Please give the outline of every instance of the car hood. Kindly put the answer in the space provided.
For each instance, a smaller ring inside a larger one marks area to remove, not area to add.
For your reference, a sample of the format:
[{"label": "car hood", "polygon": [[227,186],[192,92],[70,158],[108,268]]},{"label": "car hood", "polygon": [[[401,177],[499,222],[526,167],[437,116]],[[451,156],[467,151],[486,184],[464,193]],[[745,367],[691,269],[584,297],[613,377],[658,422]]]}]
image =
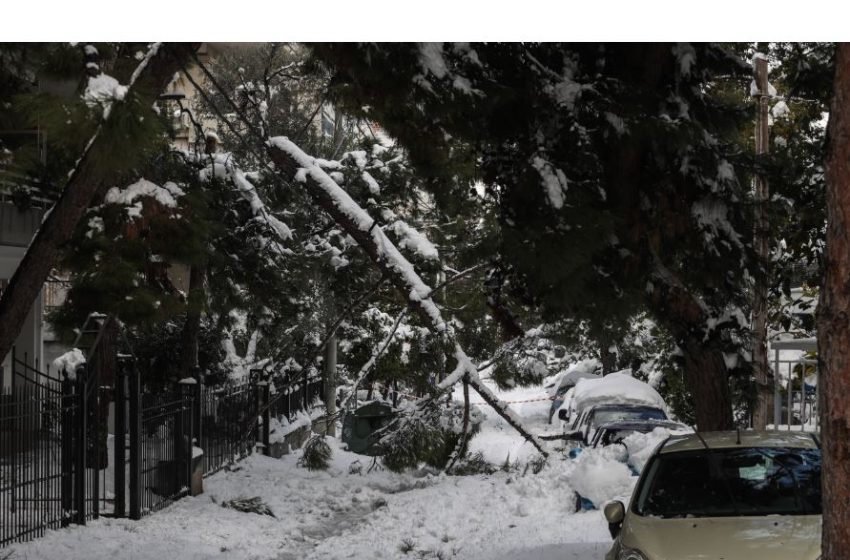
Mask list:
[{"label": "car hood", "polygon": [[664,519],[629,514],[620,539],[623,545],[641,550],[649,560],[815,560],[820,556],[821,533],[821,515]]}]

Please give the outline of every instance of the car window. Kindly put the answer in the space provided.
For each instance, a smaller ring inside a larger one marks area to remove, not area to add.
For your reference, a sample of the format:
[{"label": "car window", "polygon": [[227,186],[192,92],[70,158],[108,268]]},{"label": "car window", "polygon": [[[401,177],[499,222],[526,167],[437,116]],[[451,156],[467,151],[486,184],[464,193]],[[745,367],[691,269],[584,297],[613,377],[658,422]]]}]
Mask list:
[{"label": "car window", "polygon": [[584,419],[587,415],[587,411],[584,411],[576,417],[570,429],[575,430],[579,428],[583,423]]},{"label": "car window", "polygon": [[701,517],[821,514],[820,478],[821,474],[821,458],[819,449],[769,448],[736,448],[706,451],[660,454],[653,459],[637,492],[636,514],[666,517]]},{"label": "car window", "polygon": [[597,439],[600,445],[605,446],[610,445],[613,443],[619,443],[629,436],[637,431],[630,429],[607,429],[601,432],[601,437],[597,436]]},{"label": "car window", "polygon": [[644,408],[603,409],[599,410],[595,410],[589,423],[592,428],[609,423],[640,420],[668,420],[666,415],[662,410],[655,408],[648,407]]}]

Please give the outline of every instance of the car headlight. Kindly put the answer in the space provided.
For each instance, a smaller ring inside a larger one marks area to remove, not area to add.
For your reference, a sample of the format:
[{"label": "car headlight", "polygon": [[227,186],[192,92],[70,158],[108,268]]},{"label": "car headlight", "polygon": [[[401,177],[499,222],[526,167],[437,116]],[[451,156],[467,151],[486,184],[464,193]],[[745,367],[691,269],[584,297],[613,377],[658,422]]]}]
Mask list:
[{"label": "car headlight", "polygon": [[646,556],[638,550],[626,547],[621,547],[616,560],[647,560]]}]

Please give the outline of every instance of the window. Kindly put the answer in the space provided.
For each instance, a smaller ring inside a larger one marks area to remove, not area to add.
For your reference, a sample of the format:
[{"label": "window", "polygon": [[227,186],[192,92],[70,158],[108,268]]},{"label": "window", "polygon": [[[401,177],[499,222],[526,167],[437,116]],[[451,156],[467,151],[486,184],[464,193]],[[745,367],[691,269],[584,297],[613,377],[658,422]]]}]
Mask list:
[{"label": "window", "polygon": [[704,517],[821,514],[820,478],[821,474],[821,457],[819,449],[771,448],[734,448],[708,451],[685,452],[659,455],[653,459],[645,477],[637,491],[636,514],[665,517]]}]

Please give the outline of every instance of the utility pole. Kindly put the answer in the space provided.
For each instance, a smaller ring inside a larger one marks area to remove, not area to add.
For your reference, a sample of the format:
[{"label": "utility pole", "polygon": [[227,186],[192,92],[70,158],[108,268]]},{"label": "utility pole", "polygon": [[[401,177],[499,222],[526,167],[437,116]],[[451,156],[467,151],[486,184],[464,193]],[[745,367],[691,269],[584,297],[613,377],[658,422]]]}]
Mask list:
[{"label": "utility pole", "polygon": [[[756,399],[753,417],[753,428],[759,430],[765,429],[768,421],[769,406],[772,399],[771,377],[769,366],[767,348],[767,319],[768,309],[767,300],[770,270],[770,234],[767,209],[769,197],[769,186],[766,178],[759,173],[755,178],[754,209],[754,246],[757,257],[758,268],[756,272],[753,294],[753,364],[756,389]],[[767,57],[759,52],[753,57],[754,77],[757,91],[755,95],[757,101],[755,135],[755,150],[757,155],[767,154],[769,150],[768,106],[770,97],[768,79],[768,70]]]}]

